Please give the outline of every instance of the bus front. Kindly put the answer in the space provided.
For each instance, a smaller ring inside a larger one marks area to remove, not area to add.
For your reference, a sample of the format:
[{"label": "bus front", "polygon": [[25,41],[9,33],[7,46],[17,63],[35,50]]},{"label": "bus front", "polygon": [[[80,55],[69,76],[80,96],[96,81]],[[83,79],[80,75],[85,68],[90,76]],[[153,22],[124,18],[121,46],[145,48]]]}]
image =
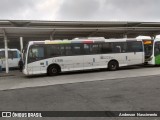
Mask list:
[{"label": "bus front", "polygon": [[152,64],[153,58],[153,40],[143,40],[144,47],[145,55],[145,63],[148,64]]},{"label": "bus front", "polygon": [[44,46],[41,40],[41,42],[35,41],[37,42],[33,41],[30,41],[26,47],[24,51],[24,64],[23,73],[26,75],[39,74],[43,72],[43,73],[47,73],[46,72],[45,68],[46,69],[44,62]]},{"label": "bus front", "polygon": [[154,55],[153,53],[154,59],[154,65],[160,65],[160,39],[155,39],[154,42]]}]

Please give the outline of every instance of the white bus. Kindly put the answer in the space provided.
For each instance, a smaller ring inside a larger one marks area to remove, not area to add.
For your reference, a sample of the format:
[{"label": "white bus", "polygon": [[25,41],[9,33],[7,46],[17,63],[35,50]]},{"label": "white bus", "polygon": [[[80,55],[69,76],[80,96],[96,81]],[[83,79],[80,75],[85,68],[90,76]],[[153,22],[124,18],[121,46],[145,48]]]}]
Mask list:
[{"label": "white bus", "polygon": [[[17,49],[8,49],[8,62],[9,68],[18,68],[18,63],[20,59],[20,51]],[[5,57],[5,49],[0,49],[0,65],[2,68],[3,69],[4,69],[6,64]]]},{"label": "white bus", "polygon": [[160,39],[157,39],[153,40],[143,40],[145,51],[145,61],[147,64],[154,65],[160,65]]},{"label": "white bus", "polygon": [[72,40],[64,40],[48,41],[50,40],[42,41],[30,41],[25,51],[24,67],[23,72],[25,75],[29,75],[46,73],[49,75],[56,75],[61,72],[68,71],[83,70],[90,69],[103,68],[107,68],[110,70],[116,70],[119,68],[118,67],[131,65],[142,64],[144,63],[144,51],[143,44],[142,40],[138,39],[85,39],[76,39]]}]

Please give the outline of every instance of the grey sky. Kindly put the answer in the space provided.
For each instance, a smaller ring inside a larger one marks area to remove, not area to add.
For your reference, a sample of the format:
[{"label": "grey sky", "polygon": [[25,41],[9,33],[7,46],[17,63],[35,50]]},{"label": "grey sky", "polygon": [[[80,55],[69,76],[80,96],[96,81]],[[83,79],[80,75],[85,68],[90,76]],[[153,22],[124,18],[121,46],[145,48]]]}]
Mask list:
[{"label": "grey sky", "polygon": [[160,0],[0,0],[0,19],[18,19],[26,20],[24,19],[31,20],[61,20],[59,21],[68,20],[76,20],[81,21],[79,20],[100,21],[113,21],[111,20],[120,21],[160,21],[160,16],[159,12],[160,12],[159,6],[160,4]]}]

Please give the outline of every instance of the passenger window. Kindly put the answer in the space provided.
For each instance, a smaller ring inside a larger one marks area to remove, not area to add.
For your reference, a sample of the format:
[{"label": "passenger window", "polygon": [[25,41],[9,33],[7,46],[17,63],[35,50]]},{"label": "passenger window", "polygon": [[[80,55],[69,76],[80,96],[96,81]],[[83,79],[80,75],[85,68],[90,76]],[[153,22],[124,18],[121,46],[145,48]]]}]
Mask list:
[{"label": "passenger window", "polygon": [[17,53],[17,51],[8,51],[8,58],[12,59],[17,58],[18,58]]},{"label": "passenger window", "polygon": [[113,53],[125,53],[126,51],[126,43],[124,42],[116,42],[114,43],[113,44]]},{"label": "passenger window", "polygon": [[72,50],[70,45],[66,45],[65,48],[66,55],[65,53],[66,56],[71,56],[72,54]]},{"label": "passenger window", "polygon": [[84,55],[86,55],[90,54],[90,44],[84,44]]},{"label": "passenger window", "polygon": [[156,42],[155,45],[155,56],[160,55],[160,42]]},{"label": "passenger window", "polygon": [[121,53],[122,52],[121,43],[113,43],[113,53]]},{"label": "passenger window", "polygon": [[60,45],[60,54],[61,56],[65,56],[65,46],[64,45]]},{"label": "passenger window", "polygon": [[90,46],[92,47],[90,48],[92,52],[90,53],[95,54],[101,53],[100,52],[99,45],[98,44],[94,44]]},{"label": "passenger window", "polygon": [[103,45],[102,43],[101,53],[112,53],[113,51],[113,44],[111,43],[104,43]]},{"label": "passenger window", "polygon": [[131,42],[127,42],[127,52],[142,52],[143,51],[142,42],[138,41],[133,41]]},{"label": "passenger window", "polygon": [[58,45],[49,45],[47,49],[48,56],[51,57],[56,57],[61,55],[60,48],[60,46]]},{"label": "passenger window", "polygon": [[81,55],[82,54],[81,50],[81,46],[83,45],[80,44],[72,44],[72,47],[73,55]]},{"label": "passenger window", "polygon": [[0,51],[0,59],[5,58],[5,52],[4,51]]},{"label": "passenger window", "polygon": [[14,58],[18,58],[18,54],[17,51],[12,51],[13,57]]}]

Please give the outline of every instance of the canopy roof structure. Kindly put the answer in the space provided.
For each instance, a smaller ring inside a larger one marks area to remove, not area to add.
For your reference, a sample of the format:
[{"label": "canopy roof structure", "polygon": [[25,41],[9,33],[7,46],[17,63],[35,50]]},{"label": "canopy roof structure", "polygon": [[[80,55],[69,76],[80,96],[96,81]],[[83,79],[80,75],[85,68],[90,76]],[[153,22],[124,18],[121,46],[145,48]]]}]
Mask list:
[{"label": "canopy roof structure", "polygon": [[[26,43],[31,40],[47,40],[68,39],[88,37],[94,37],[115,38],[124,38],[122,37],[134,38],[140,35],[155,37],[156,35],[160,34],[160,22],[132,22],[112,21],[45,21],[25,20],[0,20],[0,47],[5,48],[6,73],[10,72],[9,71],[8,60],[8,46],[10,47],[14,47],[18,48],[18,43],[20,39],[20,47],[22,53],[23,48],[23,39],[24,39]],[[4,47],[2,44],[4,40]],[[22,57],[24,55],[21,53]]]},{"label": "canopy roof structure", "polygon": [[43,21],[23,20],[0,20],[0,38],[4,38],[4,31],[7,37],[8,38],[12,38],[23,37],[28,38],[55,39],[70,39],[78,37],[95,37],[116,38],[120,38],[124,37],[124,35],[128,37],[128,38],[132,38],[136,37],[140,35],[150,36],[154,36],[160,34],[160,22],[130,22],[106,21],[56,21]]}]

